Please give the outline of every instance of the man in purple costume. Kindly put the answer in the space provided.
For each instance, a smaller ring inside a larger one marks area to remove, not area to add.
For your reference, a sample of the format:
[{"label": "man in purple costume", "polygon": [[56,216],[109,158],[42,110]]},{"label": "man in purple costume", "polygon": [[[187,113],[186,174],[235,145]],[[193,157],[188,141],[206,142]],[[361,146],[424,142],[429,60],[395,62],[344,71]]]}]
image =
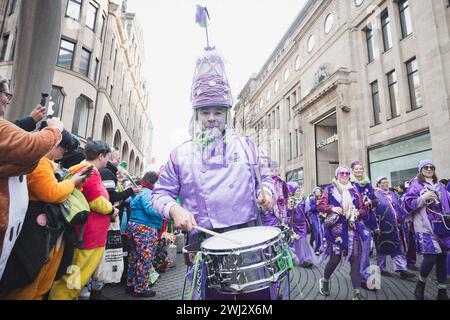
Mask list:
[{"label": "man in purple costume", "polygon": [[[189,244],[200,242],[206,237],[193,228],[198,226],[221,233],[229,230],[259,225],[258,205],[265,211],[272,210],[274,203],[273,198],[275,192],[272,178],[268,169],[262,162],[256,147],[250,139],[239,136],[231,126],[232,122],[230,110],[233,104],[230,87],[224,71],[224,65],[220,56],[213,51],[208,51],[197,63],[192,88],[191,98],[193,113],[190,131],[192,138],[171,152],[169,159],[155,187],[154,194],[154,206],[158,213],[166,218],[174,221],[176,228],[189,232]],[[203,281],[202,296],[205,300],[218,299],[270,299],[270,289],[236,296],[221,294],[207,287]],[[262,178],[262,187],[257,183],[255,165],[259,168]],[[175,201],[179,195],[183,201],[181,206]]]},{"label": "man in purple costume", "polygon": [[438,293],[437,300],[449,300],[447,293],[447,269],[446,262],[447,256],[450,250],[450,221],[449,217],[450,209],[449,193],[441,183],[439,183],[435,173],[436,168],[431,160],[421,160],[418,167],[419,171],[417,177],[413,179],[405,197],[405,207],[408,213],[409,218],[413,220],[416,239],[416,245],[417,253],[423,254],[423,260],[420,269],[420,273],[419,280],[416,285],[415,294],[416,299],[423,300],[426,281],[434,266],[436,266],[436,273]]},{"label": "man in purple costume", "polygon": [[319,187],[314,187],[312,194],[309,199],[309,204],[310,208],[308,213],[308,217],[310,220],[312,226],[312,230],[311,241],[314,242],[314,250],[316,255],[320,255],[322,251],[323,233],[323,224],[320,212],[317,207],[319,201],[322,195],[322,189]]},{"label": "man in purple costume", "polygon": [[381,274],[387,276],[391,275],[386,268],[386,259],[388,255],[392,258],[395,272],[399,272],[402,279],[414,278],[415,274],[406,271],[406,241],[402,226],[404,215],[403,211],[394,192],[389,191],[389,180],[385,177],[379,177],[376,181],[377,188],[375,192],[376,199],[373,202],[374,211],[379,221],[379,231],[376,232],[377,263],[381,270]]},{"label": "man in purple costume", "polygon": [[298,184],[294,182],[289,182],[287,185],[289,193],[288,208],[288,215],[289,223],[295,234],[295,239],[292,240],[291,248],[295,256],[293,257],[296,264],[306,268],[311,268],[313,265],[313,250],[307,239],[307,219],[306,214],[309,209],[309,203],[305,198],[301,191]]}]

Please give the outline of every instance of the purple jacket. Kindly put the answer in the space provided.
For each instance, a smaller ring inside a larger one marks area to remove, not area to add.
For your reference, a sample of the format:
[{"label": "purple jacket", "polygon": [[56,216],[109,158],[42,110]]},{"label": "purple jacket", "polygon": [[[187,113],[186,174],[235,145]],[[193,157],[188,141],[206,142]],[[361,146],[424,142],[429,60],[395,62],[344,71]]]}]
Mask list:
[{"label": "purple jacket", "polygon": [[170,153],[170,158],[156,183],[154,193],[154,207],[160,215],[170,219],[169,210],[179,195],[182,200],[182,206],[193,214],[198,225],[208,229],[224,228],[249,222],[257,219],[257,209],[256,198],[259,187],[255,176],[254,165],[259,165],[263,183],[263,187],[274,195],[275,193],[273,183],[269,170],[263,163],[253,142],[247,138],[243,138],[232,132],[230,136],[230,141],[226,144],[221,141],[214,141],[212,146],[205,148],[198,145],[192,141],[187,141]]}]

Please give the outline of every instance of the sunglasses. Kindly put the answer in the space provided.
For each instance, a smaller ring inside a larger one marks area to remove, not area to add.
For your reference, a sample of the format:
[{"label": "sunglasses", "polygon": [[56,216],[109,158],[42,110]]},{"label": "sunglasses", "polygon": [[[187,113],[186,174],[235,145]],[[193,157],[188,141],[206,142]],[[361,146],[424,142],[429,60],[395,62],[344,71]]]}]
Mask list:
[{"label": "sunglasses", "polygon": [[435,171],[435,167],[431,165],[427,165],[423,167],[425,170],[430,170]]},{"label": "sunglasses", "polygon": [[350,172],[339,172],[338,175],[341,176],[350,176]]},{"label": "sunglasses", "polygon": [[9,103],[12,99],[13,97],[14,96],[10,93],[4,92],[5,91],[0,91],[0,93],[3,93],[6,97]]}]

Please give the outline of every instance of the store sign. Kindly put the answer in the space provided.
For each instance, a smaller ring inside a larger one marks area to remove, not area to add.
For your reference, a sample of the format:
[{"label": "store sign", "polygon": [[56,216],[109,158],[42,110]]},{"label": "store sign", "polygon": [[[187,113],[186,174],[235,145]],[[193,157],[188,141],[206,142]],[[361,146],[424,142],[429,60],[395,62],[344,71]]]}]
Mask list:
[{"label": "store sign", "polygon": [[338,135],[336,134],[332,136],[319,142],[317,145],[317,149],[320,149],[324,147],[337,141],[338,141]]}]

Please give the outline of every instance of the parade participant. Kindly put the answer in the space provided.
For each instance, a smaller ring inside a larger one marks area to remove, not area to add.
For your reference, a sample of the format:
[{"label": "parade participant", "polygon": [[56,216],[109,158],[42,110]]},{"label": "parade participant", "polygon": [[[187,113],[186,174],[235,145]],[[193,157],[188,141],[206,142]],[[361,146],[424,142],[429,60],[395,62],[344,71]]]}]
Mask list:
[{"label": "parade participant", "polygon": [[[443,185],[439,183],[436,174],[436,167],[431,160],[421,160],[418,167],[419,171],[418,175],[412,180],[405,197],[405,207],[413,221],[416,238],[416,245],[417,253],[423,255],[423,260],[420,267],[420,274],[415,291],[415,297],[419,300],[423,300],[426,281],[434,266],[436,266],[436,272],[438,293],[437,300],[448,300],[447,289],[447,270],[446,261],[450,248],[450,220],[448,217],[450,210],[449,194]],[[444,220],[444,215],[447,215]]]},{"label": "parade participant", "polygon": [[385,177],[379,177],[376,181],[377,188],[375,192],[376,198],[373,203],[374,211],[379,222],[379,230],[375,231],[377,255],[377,263],[380,268],[382,275],[390,275],[386,268],[386,257],[391,256],[393,263],[395,272],[399,272],[402,279],[414,278],[415,275],[406,271],[406,239],[402,227],[404,216],[403,210],[394,192],[389,191],[389,180]]},{"label": "parade participant", "polygon": [[26,175],[32,172],[37,166],[40,159],[57,145],[61,139],[61,133],[64,128],[62,122],[56,118],[48,120],[48,127],[37,133],[29,133],[16,126],[8,121],[3,119],[7,105],[11,102],[12,96],[9,91],[8,81],[0,76],[0,189],[0,280],[12,249],[20,233],[20,227],[23,223],[27,209],[29,199],[28,195]]},{"label": "parade participant", "polygon": [[[82,238],[82,242],[75,250],[73,258],[73,266],[77,268],[78,277],[74,277],[72,268],[59,280],[54,283],[49,296],[49,300],[72,300],[78,297],[82,288],[86,285],[101,261],[105,249],[107,233],[110,225],[112,215],[118,214],[118,210],[114,208],[110,202],[108,193],[102,182],[99,170],[105,167],[110,156],[110,147],[106,142],[90,140],[87,143],[85,148],[87,161],[71,168],[70,170],[74,175],[87,167],[93,167],[92,175],[82,184],[82,192],[89,204],[91,211],[84,226],[76,226],[77,237]],[[91,300],[97,300],[101,294],[101,290],[94,290],[91,294]],[[94,292],[98,296],[92,296]]]},{"label": "parade participant", "polygon": [[131,202],[131,214],[127,228],[127,234],[130,240],[130,245],[128,263],[127,287],[129,292],[133,292],[134,297],[151,297],[155,296],[156,292],[150,289],[150,276],[152,268],[152,262],[157,248],[158,238],[158,232],[162,227],[162,219],[153,208],[152,200],[154,185],[158,178],[157,172],[150,172],[145,174],[141,182],[142,190]]},{"label": "parade participant", "polygon": [[[239,136],[232,127],[231,110],[233,103],[230,87],[224,69],[224,64],[221,56],[208,46],[206,52],[197,62],[192,86],[191,97],[193,112],[190,129],[191,139],[172,151],[155,187],[154,204],[156,211],[166,218],[174,221],[176,228],[189,232],[189,243],[201,242],[206,236],[193,228],[198,226],[221,233],[229,230],[254,226],[259,223],[258,205],[265,211],[271,211],[274,205],[273,196],[275,192],[269,170],[263,164],[256,147],[250,139]],[[207,287],[202,289],[202,299],[228,299],[237,298],[270,299],[269,289],[238,296],[220,294],[214,290]],[[198,16],[206,17],[204,8],[199,7]],[[262,178],[262,186],[257,181],[257,170],[259,170]],[[182,205],[177,204],[178,195],[182,200]]]},{"label": "parade participant", "polygon": [[325,267],[324,276],[319,280],[320,288],[320,293],[325,296],[330,295],[330,278],[343,256],[347,257],[351,267],[350,275],[354,291],[354,300],[361,300],[362,296],[360,291],[361,281],[360,267],[361,247],[361,242],[367,237],[364,232],[364,226],[361,220],[366,214],[365,207],[360,194],[350,182],[350,172],[347,166],[340,166],[336,169],[335,178],[332,184],[326,187],[319,202],[318,210],[327,214],[325,221],[325,243],[324,258],[330,257]]},{"label": "parade participant", "polygon": [[365,174],[364,168],[359,161],[353,161],[351,164],[352,173],[350,180],[360,194],[366,209],[366,215],[363,220],[364,226],[365,239],[361,244],[362,248],[361,257],[361,286],[367,290],[375,290],[369,288],[367,285],[367,281],[370,275],[369,271],[370,261],[370,255],[372,247],[372,231],[378,230],[378,224],[377,226],[375,215],[372,209],[372,203],[375,199],[374,190],[368,178]]},{"label": "parade participant", "polygon": [[320,255],[322,252],[323,235],[324,235],[323,225],[321,215],[317,207],[322,195],[322,189],[319,187],[314,187],[312,194],[309,199],[309,207],[310,209],[308,213],[308,217],[310,220],[312,227],[312,234],[311,239],[314,244],[314,250],[316,255]]},{"label": "parade participant", "polygon": [[294,254],[294,260],[296,265],[299,265],[305,268],[311,268],[314,264],[314,259],[313,258],[314,252],[307,239],[307,219],[306,214],[309,209],[309,204],[297,182],[290,182],[287,184],[289,193],[288,206],[288,217],[289,223],[294,233],[294,238],[291,248]]},{"label": "parade participant", "polygon": [[30,201],[22,229],[12,251],[1,282],[1,289],[10,292],[2,299],[15,300],[41,300],[46,293],[50,290],[65,252],[65,242],[62,236],[66,226],[60,218],[46,214],[46,204],[55,204],[62,203],[69,198],[75,187],[79,187],[86,178],[85,172],[81,172],[66,180],[60,182],[56,176],[57,166],[53,161],[61,158],[72,142],[71,134],[63,129],[61,142],[39,161],[38,166],[27,178],[29,197]]}]

